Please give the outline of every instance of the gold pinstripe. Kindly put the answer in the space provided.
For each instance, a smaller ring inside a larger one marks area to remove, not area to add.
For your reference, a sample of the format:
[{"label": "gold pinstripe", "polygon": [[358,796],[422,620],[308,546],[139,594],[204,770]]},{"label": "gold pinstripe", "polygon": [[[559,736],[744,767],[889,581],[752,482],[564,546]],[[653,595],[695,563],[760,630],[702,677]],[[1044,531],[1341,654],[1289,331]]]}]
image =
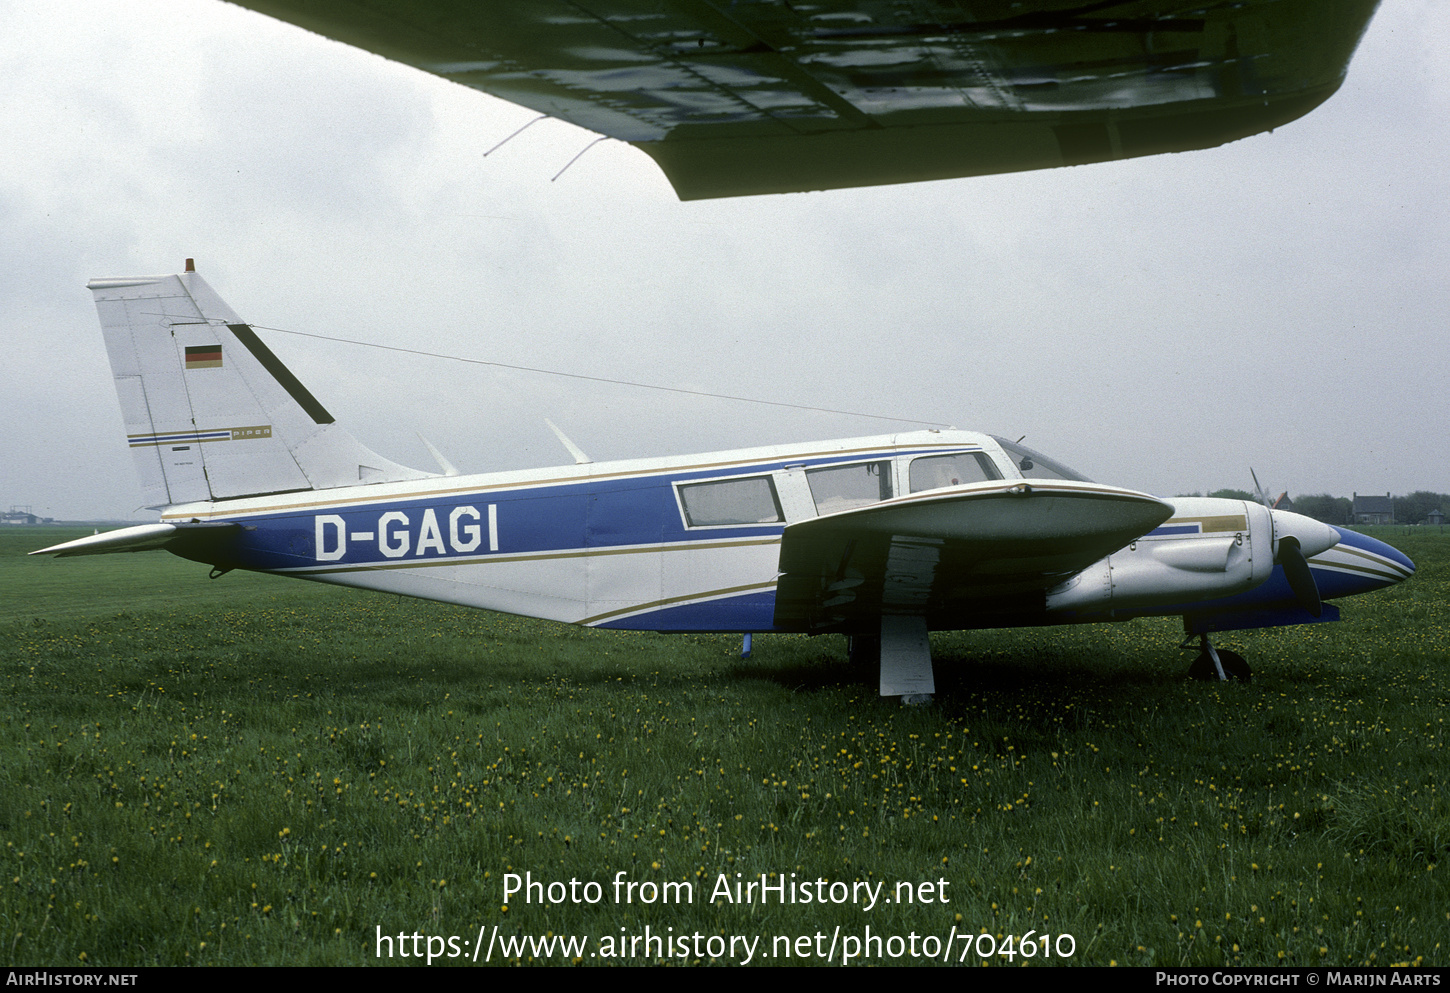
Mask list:
[{"label": "gold pinstripe", "polygon": [[650,601],[625,608],[621,608],[582,619],[576,623],[583,625],[593,624],[605,619],[616,617],[660,607],[678,604],[690,601],[699,601],[754,590],[774,589],[777,584],[776,579],[765,583],[751,584],[683,595],[654,601]]},{"label": "gold pinstripe", "polygon": [[[1387,579],[1393,582],[1403,581],[1413,574],[1413,570],[1407,570],[1384,557],[1345,545],[1339,545],[1308,560],[1311,566],[1360,574]],[[1354,556],[1368,560],[1371,566],[1327,560],[1324,556],[1336,553]]]},{"label": "gold pinstripe", "polygon": [[1249,530],[1246,515],[1219,515],[1217,516],[1183,517],[1174,517],[1162,523],[1159,527],[1190,524],[1196,523],[1200,525],[1201,533],[1236,532]]}]

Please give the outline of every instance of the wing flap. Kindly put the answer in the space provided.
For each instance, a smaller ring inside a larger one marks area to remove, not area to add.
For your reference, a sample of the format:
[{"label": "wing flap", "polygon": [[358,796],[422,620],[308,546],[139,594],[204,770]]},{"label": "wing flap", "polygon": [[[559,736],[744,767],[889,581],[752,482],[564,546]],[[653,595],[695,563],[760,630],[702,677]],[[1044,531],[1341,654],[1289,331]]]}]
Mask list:
[{"label": "wing flap", "polygon": [[981,483],[924,492],[787,526],[782,539],[775,622],[781,628],[811,631],[869,629],[883,613],[921,614],[935,627],[968,614],[1041,612],[1048,589],[1163,523],[1173,512],[1172,506],[1148,494],[1078,481],[1035,480]]}]

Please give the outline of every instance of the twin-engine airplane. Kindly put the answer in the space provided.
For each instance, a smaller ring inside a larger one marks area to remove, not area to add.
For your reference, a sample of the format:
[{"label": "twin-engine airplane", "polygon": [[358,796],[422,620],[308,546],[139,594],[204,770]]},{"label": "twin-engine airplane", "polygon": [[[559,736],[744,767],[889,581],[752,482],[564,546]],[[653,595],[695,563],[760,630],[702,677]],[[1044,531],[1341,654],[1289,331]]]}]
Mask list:
[{"label": "twin-engine airplane", "polygon": [[1030,170],[1211,147],[1275,128],[1307,113],[1338,90],[1377,0],[677,0],[233,0],[238,4],[635,146],[654,158],[682,199],[862,186]]},{"label": "twin-engine airplane", "polygon": [[851,636],[853,655],[880,656],[881,695],[918,696],[934,692],[928,631],[1107,621],[1178,614],[1202,650],[1191,671],[1206,678],[1249,677],[1242,657],[1212,647],[1211,632],[1338,619],[1326,600],[1390,585],[1410,577],[1414,563],[1383,542],[1246,500],[1155,497],[1089,480],[1044,456],[1004,439],[965,431],[941,430],[675,457],[468,476],[419,472],[382,458],[352,438],[187,263],[184,274],[91,281],[132,449],[149,505],[161,510],[160,522],[83,538],[31,553],[63,556],[160,549],[213,566],[213,575],[239,568],[599,627],[670,632],[835,632]]}]

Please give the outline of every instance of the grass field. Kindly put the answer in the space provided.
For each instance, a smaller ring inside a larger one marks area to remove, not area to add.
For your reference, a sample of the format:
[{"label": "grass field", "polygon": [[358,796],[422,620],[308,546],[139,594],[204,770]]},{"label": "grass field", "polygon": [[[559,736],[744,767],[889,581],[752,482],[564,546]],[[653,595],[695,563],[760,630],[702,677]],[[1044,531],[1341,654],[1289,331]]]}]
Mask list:
[{"label": "grass field", "polygon": [[[1402,587],[1340,603],[1343,622],[1224,636],[1256,669],[1250,685],[1188,682],[1175,619],[1053,630],[935,635],[936,705],[909,709],[875,695],[875,673],[848,665],[843,638],[756,637],[754,659],[740,660],[738,638],[608,633],[241,573],[208,581],[205,568],[159,553],[40,561],[23,552],[84,533],[20,528],[0,532],[0,960],[32,965],[415,963],[434,941],[435,964],[470,961],[482,932],[492,961],[741,960],[752,935],[756,962],[839,960],[855,937],[861,962],[965,961],[969,964],[1450,964],[1450,803],[1445,784],[1450,703],[1450,537],[1395,528],[1382,535],[1415,559],[1420,572]],[[879,903],[731,903],[710,894],[738,880],[885,883]],[[503,899],[511,872],[541,881],[601,883],[597,903],[579,891]],[[588,936],[580,948],[499,942]],[[615,899],[614,879],[637,884],[633,903]],[[646,931],[684,944],[630,943]]]}]

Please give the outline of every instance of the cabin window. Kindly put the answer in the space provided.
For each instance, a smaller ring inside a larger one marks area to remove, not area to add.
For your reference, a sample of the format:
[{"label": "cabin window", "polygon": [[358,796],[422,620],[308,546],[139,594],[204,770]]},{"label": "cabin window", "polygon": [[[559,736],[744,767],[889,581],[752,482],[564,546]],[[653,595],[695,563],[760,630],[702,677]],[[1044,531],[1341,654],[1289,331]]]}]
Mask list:
[{"label": "cabin window", "polygon": [[981,452],[969,452],[919,458],[912,461],[909,471],[909,485],[911,493],[1003,478],[987,454]]},{"label": "cabin window", "polygon": [[784,516],[772,481],[768,475],[681,485],[678,489],[688,526],[695,527],[774,523],[783,522]]},{"label": "cabin window", "polygon": [[871,505],[892,498],[891,463],[886,461],[807,469],[806,476],[818,515],[829,514]]}]

